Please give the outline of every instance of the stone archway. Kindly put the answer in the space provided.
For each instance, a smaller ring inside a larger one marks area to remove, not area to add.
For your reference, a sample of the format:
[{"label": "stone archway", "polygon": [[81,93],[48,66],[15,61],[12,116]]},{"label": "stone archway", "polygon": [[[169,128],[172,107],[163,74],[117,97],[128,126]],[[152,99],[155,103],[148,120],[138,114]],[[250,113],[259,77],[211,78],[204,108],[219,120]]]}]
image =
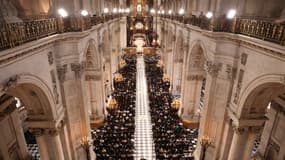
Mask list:
[{"label": "stone archway", "polygon": [[205,51],[203,49],[200,43],[201,42],[196,42],[190,50],[189,56],[187,58],[187,62],[184,66],[185,68],[184,75],[182,101],[183,113],[182,118],[186,120],[189,120],[194,121],[192,120],[198,121],[200,109],[202,107],[203,103],[202,101],[206,79],[205,80],[206,74],[204,67],[206,63]]},{"label": "stone archway", "polygon": [[91,122],[91,126],[94,121],[105,118],[104,117],[104,104],[103,79],[102,74],[103,76],[102,67],[102,59],[96,48],[94,40],[90,40],[87,46],[87,48],[83,57],[83,60],[85,64],[84,77],[83,76],[84,85],[84,89],[83,91],[85,101],[84,102],[86,106],[89,106],[88,109],[89,114]]},{"label": "stone archway", "polygon": [[[261,133],[261,145],[262,155],[265,155],[266,150],[270,149],[269,140],[271,141],[273,135],[277,139],[282,143],[282,137],[278,137],[278,135],[284,135],[284,130],[274,130],[274,128],[270,131],[268,130],[267,123],[271,123],[268,125],[272,127],[278,126],[278,123],[272,122],[270,115],[268,115],[269,121],[266,117],[266,112],[271,112],[267,110],[267,108],[269,103],[273,101],[281,95],[284,95],[285,91],[285,85],[282,79],[285,78],[279,75],[266,75],[260,77],[253,81],[245,88],[244,92],[242,92],[240,100],[238,104],[238,110],[237,117],[231,116],[233,128],[233,135],[231,139],[231,144],[228,156],[229,160],[239,159],[244,160],[250,159],[252,155],[252,151],[255,140],[257,135]],[[285,122],[280,120],[280,124]],[[271,142],[277,143],[279,142],[273,141]]]},{"label": "stone archway", "polygon": [[[13,146],[13,154],[2,152],[4,159],[27,159],[27,145],[23,135],[23,132],[20,117],[20,113],[16,105],[15,97],[19,98],[23,106],[21,109],[25,110],[27,114],[26,122],[29,130],[35,135],[37,144],[38,145],[41,159],[70,159],[69,154],[70,155],[68,138],[65,126],[63,120],[64,116],[64,112],[61,105],[57,105],[57,95],[51,93],[47,85],[37,77],[30,75],[17,75],[6,81],[3,95],[1,97],[1,106],[2,110],[1,119],[1,131],[4,127],[7,132],[3,133],[7,136],[4,140],[8,142],[2,144],[7,144],[6,148],[7,152]],[[14,140],[10,142],[8,136]]]}]

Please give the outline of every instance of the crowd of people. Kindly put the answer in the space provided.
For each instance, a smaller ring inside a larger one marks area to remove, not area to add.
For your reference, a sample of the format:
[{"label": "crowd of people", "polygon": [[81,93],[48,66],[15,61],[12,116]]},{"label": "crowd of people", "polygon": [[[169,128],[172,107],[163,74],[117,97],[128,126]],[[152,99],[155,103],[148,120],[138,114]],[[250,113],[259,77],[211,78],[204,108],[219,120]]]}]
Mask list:
[{"label": "crowd of people", "polygon": [[[153,55],[144,55],[146,75],[147,79],[149,102],[151,117],[153,135],[153,139],[155,146],[156,159],[163,160],[167,159],[192,160],[193,158],[192,154],[196,146],[198,134],[198,129],[188,129],[184,127],[177,113],[178,109],[171,106],[171,104],[174,98],[169,90],[170,86],[169,80],[163,79],[163,66],[157,65],[160,58],[157,54]],[[122,57],[127,64],[116,72],[123,76],[123,80],[118,81],[114,80],[113,82],[114,90],[111,96],[117,101],[117,108],[107,108],[108,113],[103,127],[97,129],[93,136],[94,140],[94,150],[96,154],[96,158],[100,160],[115,159],[134,159],[135,155],[134,139],[135,127],[135,119],[136,83],[136,55],[126,54]]]},{"label": "crowd of people", "polygon": [[123,81],[113,81],[114,90],[111,96],[116,100],[117,104],[117,108],[107,108],[108,114],[105,120],[104,126],[96,130],[93,136],[95,149],[94,150],[96,154],[96,159],[101,160],[106,160],[110,159],[114,160],[125,159],[123,160],[133,159],[134,153],[134,142],[135,122],[134,118],[135,114],[136,84],[136,55],[124,55],[122,58],[126,61],[126,65],[118,70],[118,73],[123,76]]},{"label": "crowd of people", "polygon": [[198,133],[198,129],[189,129],[185,128],[181,122],[177,113],[178,109],[171,106],[172,101],[174,98],[169,91],[170,84],[169,80],[163,80],[163,68],[158,66],[157,67],[158,60],[161,58],[157,55],[145,55],[146,71],[148,85],[149,99],[149,104],[151,112],[151,120],[153,124],[152,126],[154,144],[155,144],[156,159],[177,159],[181,160],[185,159],[189,160],[194,159],[192,155],[196,145]]}]

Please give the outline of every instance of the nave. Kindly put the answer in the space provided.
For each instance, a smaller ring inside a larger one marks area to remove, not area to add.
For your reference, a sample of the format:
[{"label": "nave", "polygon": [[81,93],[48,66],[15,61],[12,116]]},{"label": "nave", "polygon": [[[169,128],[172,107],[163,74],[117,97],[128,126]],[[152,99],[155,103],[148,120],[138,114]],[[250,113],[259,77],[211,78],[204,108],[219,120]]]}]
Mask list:
[{"label": "nave", "polygon": [[169,80],[164,78],[163,69],[158,63],[161,57],[157,55],[125,54],[121,59],[127,64],[118,70],[114,79],[114,90],[109,99],[116,102],[116,105],[109,103],[107,110],[108,114],[102,127],[95,129],[92,133],[94,140],[95,151],[97,159],[181,159],[193,159],[192,155],[197,143],[198,129],[188,129],[183,126],[177,114],[178,108],[173,107],[172,103],[175,98],[170,94],[169,90],[170,84]]}]

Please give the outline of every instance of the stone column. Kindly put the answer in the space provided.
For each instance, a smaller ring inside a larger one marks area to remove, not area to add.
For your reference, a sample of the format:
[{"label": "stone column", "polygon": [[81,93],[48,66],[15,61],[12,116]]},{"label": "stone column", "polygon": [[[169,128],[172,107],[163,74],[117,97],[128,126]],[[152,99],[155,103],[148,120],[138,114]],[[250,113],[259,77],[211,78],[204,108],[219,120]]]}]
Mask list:
[{"label": "stone column", "polygon": [[57,160],[63,160],[65,159],[64,156],[63,150],[59,134],[59,130],[55,129],[47,129],[47,131],[48,135],[46,139],[47,139],[47,145],[48,143],[47,147],[49,148],[49,153],[50,159]]},{"label": "stone column", "polygon": [[251,153],[253,148],[254,142],[258,133],[260,132],[260,127],[238,127],[234,126],[234,135],[232,141],[232,143],[230,148],[228,160],[249,160],[251,156]]},{"label": "stone column", "polygon": [[63,123],[65,122],[62,122],[63,124],[62,128],[60,132],[60,137],[62,144],[63,151],[65,159],[67,160],[72,159],[71,156],[70,145],[67,129],[66,124]]},{"label": "stone column", "polygon": [[44,129],[36,128],[32,129],[29,129],[31,130],[29,131],[35,135],[37,144],[39,148],[40,158],[42,160],[48,160],[50,159],[48,149],[48,147],[46,143],[47,139],[46,141],[46,135],[44,133]]},{"label": "stone column", "polygon": [[234,126],[234,133],[231,146],[230,148],[228,160],[242,160],[243,153],[245,149],[244,147],[245,147],[248,136],[248,133],[247,128],[237,127]]}]

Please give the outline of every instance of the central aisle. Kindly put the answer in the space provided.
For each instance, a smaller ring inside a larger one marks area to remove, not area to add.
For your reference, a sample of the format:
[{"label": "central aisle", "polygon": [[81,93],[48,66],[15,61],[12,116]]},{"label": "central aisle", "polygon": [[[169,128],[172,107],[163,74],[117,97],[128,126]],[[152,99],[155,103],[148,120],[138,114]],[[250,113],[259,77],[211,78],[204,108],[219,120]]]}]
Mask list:
[{"label": "central aisle", "polygon": [[155,150],[153,141],[152,128],[151,119],[149,109],[147,86],[145,72],[145,67],[143,55],[137,55],[137,62],[136,93],[136,106],[135,127],[136,125],[135,132],[135,159],[139,160],[143,158],[149,160],[154,160],[155,158]]}]

